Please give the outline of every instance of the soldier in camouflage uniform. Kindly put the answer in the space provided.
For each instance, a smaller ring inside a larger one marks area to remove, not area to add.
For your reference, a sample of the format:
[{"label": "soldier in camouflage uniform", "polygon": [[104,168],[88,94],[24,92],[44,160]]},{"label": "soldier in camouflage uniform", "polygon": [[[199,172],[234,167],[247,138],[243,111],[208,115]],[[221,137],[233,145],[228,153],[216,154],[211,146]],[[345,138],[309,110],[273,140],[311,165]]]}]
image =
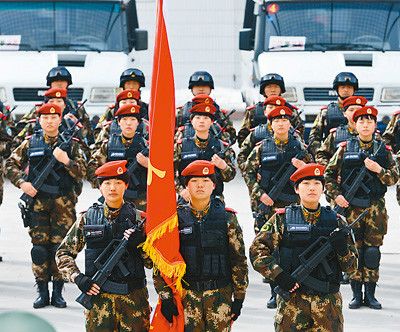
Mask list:
[{"label": "soldier in camouflage uniform", "polygon": [[[184,105],[177,108],[176,121],[176,130],[183,131],[188,124],[190,124],[190,110],[196,103],[200,103],[203,101],[195,99],[198,97],[202,99],[207,98],[211,93],[212,89],[214,89],[214,82],[211,74],[205,71],[196,71],[190,76],[188,88],[190,89],[194,97],[191,101],[186,102]],[[236,131],[231,120],[227,116],[226,110],[221,110],[219,105],[214,100],[210,98],[210,102],[216,107],[215,117],[213,126],[216,133],[221,132],[220,138],[232,144],[236,143]]]},{"label": "soldier in camouflage uniform", "polygon": [[[381,309],[381,304],[375,299],[375,289],[379,276],[380,254],[380,247],[383,243],[384,236],[387,232],[388,215],[386,210],[384,197],[388,186],[394,185],[399,180],[399,172],[396,164],[393,159],[390,147],[386,147],[382,141],[372,138],[376,129],[377,111],[374,107],[366,106],[354,111],[353,120],[356,124],[358,136],[350,140],[343,142],[329,163],[325,175],[327,183],[326,188],[327,193],[335,202],[338,206],[345,209],[347,220],[351,223],[363,210],[368,210],[367,216],[355,226],[355,239],[360,258],[357,271],[350,275],[350,281],[353,292],[353,299],[349,305],[349,309],[357,309],[363,304],[362,293],[363,283],[365,288],[364,304],[374,309]],[[365,165],[366,173],[362,181],[363,186],[358,189],[354,197],[346,199],[349,187]],[[341,177],[340,184],[337,177]]]},{"label": "soldier in camouflage uniform", "polygon": [[[2,102],[0,100],[0,205],[2,204],[3,196],[3,182],[4,184],[3,175],[3,161],[10,155],[11,151],[12,131],[10,127],[12,124],[12,120],[10,120],[10,116],[6,112],[5,108]],[[0,259],[1,262],[1,256]]]},{"label": "soldier in camouflage uniform", "polygon": [[317,150],[315,158],[316,162],[322,165],[327,166],[327,165],[339,146],[339,144],[357,135],[355,128],[355,124],[352,119],[353,113],[358,109],[365,106],[368,101],[365,97],[359,96],[353,96],[346,98],[343,102],[343,111],[344,115],[347,120],[347,124],[341,125],[337,128],[332,128],[329,134],[322,144],[320,148]]},{"label": "soldier in camouflage uniform", "polygon": [[[186,187],[190,193],[191,203],[178,206],[178,217],[180,240],[180,252],[186,263],[186,272],[183,278],[183,294],[182,301],[184,310],[185,332],[226,332],[231,330],[231,325],[240,315],[248,283],[248,271],[242,232],[235,213],[232,209],[226,208],[224,202],[211,196],[216,184],[215,167],[211,162],[203,160],[197,160],[188,165],[182,172]],[[170,289],[160,275],[156,274],[154,278],[155,287],[162,301],[161,312],[170,323],[173,319],[172,315],[177,315],[177,310]]]},{"label": "soldier in camouflage uniform", "polygon": [[333,82],[333,88],[336,92],[338,96],[337,102],[331,102],[327,107],[323,107],[315,120],[308,139],[313,141],[310,148],[312,153],[314,156],[321,145],[328,135],[331,129],[347,123],[346,119],[343,114],[343,101],[350,96],[354,95],[359,86],[357,77],[352,72],[340,72],[335,78]]},{"label": "soldier in camouflage uniform", "polygon": [[91,183],[93,188],[97,188],[99,184],[97,177],[95,174],[97,168],[109,161],[120,160],[128,160],[128,168],[133,167],[132,172],[128,171],[129,177],[129,185],[125,193],[125,201],[133,202],[138,209],[146,211],[147,174],[148,160],[146,156],[147,144],[143,137],[136,130],[141,120],[140,113],[140,105],[127,104],[120,107],[115,114],[115,117],[121,130],[120,134],[116,133],[112,134],[109,140],[103,141],[99,149],[93,152],[92,156],[88,164],[87,171],[87,178]]},{"label": "soldier in camouflage uniform", "polygon": [[192,125],[195,131],[194,135],[189,137],[185,137],[175,143],[174,152],[174,166],[176,174],[176,188],[177,192],[187,203],[190,199],[188,191],[185,187],[184,180],[181,175],[184,168],[194,161],[199,159],[211,161],[217,168],[217,184],[213,195],[223,197],[223,183],[231,181],[236,176],[236,170],[234,164],[235,154],[233,150],[222,141],[211,135],[210,128],[215,116],[216,109],[213,104],[195,104],[190,110],[191,115],[190,117]]},{"label": "soldier in camouflage uniform", "polygon": [[[400,111],[396,111],[393,115],[390,121],[387,126],[385,131],[382,136],[384,141],[389,145],[392,147],[394,153],[398,155],[400,151]],[[398,183],[396,187],[397,199],[399,206],[400,204],[400,186]]]},{"label": "soldier in camouflage uniform", "polygon": [[[273,132],[270,137],[266,138],[257,145],[250,154],[245,164],[244,177],[246,184],[251,191],[250,195],[251,205],[253,215],[257,216],[255,220],[254,227],[255,233],[258,233],[261,224],[270,218],[274,213],[275,208],[283,207],[293,203],[298,202],[298,197],[288,179],[277,199],[273,200],[267,195],[278,183],[286,170],[292,165],[294,166],[293,171],[308,162],[312,161],[312,156],[307,153],[302,142],[293,134],[289,132],[290,126],[290,119],[292,115],[292,111],[286,106],[278,106],[268,113],[269,124]],[[276,295],[273,290],[276,285],[270,282],[271,290],[271,296],[267,304],[267,308],[276,308]],[[265,216],[259,216],[263,209],[259,206],[270,209],[270,212]]]},{"label": "soldier in camouflage uniform", "polygon": [[[82,292],[92,296],[93,309],[85,310],[87,331],[102,331],[106,332],[123,331],[145,332],[149,330],[150,309],[146,284],[145,267],[152,268],[152,262],[137,245],[145,241],[144,227],[139,227],[134,231],[132,227],[137,227],[141,217],[139,212],[132,203],[124,202],[123,197],[129,181],[125,159],[106,163],[95,171],[100,183],[100,190],[105,200],[105,205],[94,204],[87,211],[80,214],[79,218],[71,228],[56,253],[57,266],[67,280],[75,283]],[[121,259],[122,264],[126,267],[128,274],[122,274],[118,266],[114,268],[107,280],[101,287],[94,282],[92,278],[96,272],[94,261],[101,255],[112,240],[119,240],[123,237],[128,240],[127,252]],[[75,261],[78,254],[85,248],[85,273],[81,273]]]},{"label": "soldier in camouflage uniform", "polygon": [[[250,248],[250,259],[255,270],[265,277],[275,281],[283,291],[290,292],[290,298],[287,302],[283,297],[278,296],[278,306],[275,318],[275,331],[280,332],[310,331],[343,332],[342,298],[339,290],[340,286],[341,271],[351,272],[357,268],[357,251],[350,237],[344,232],[338,232],[331,242],[334,250],[327,258],[327,264],[332,269],[332,274],[327,274],[321,263],[312,271],[310,276],[320,281],[329,283],[328,291],[320,289],[314,284],[300,284],[290,274],[301,264],[298,257],[321,236],[327,236],[337,228],[345,226],[347,222],[328,207],[323,207],[318,203],[323,192],[324,180],[323,175],[324,167],[317,164],[308,164],[298,170],[290,177],[295,185],[296,192],[300,197],[300,205],[292,205],[277,211],[262,228],[254,240]],[[279,259],[275,258],[272,254],[277,248],[279,253]]]},{"label": "soldier in camouflage uniform", "polygon": [[[123,90],[131,90],[139,92],[139,97],[136,103],[140,106],[141,112],[140,114],[142,118],[148,120],[148,104],[144,102],[140,99],[141,88],[145,87],[145,78],[144,73],[140,70],[136,68],[128,68],[121,73],[120,79],[120,83],[119,87]],[[104,114],[100,118],[94,130],[94,136],[96,141],[98,140],[98,136],[104,127],[109,125],[109,122],[114,119],[114,114],[118,107],[119,102],[117,100],[116,104],[109,105]]]},{"label": "soldier in camouflage uniform", "polygon": [[[259,102],[255,105],[247,107],[244,120],[243,121],[242,126],[238,133],[238,142],[240,148],[244,141],[253,129],[262,124],[266,124],[268,122],[265,113],[265,101],[263,102]],[[280,96],[286,91],[283,77],[278,74],[271,73],[262,77],[260,83],[260,94],[264,96],[266,99],[272,96]],[[302,138],[303,136],[305,127],[297,108],[285,101],[285,105],[291,109],[293,113],[291,120],[292,125],[299,133]]]},{"label": "soldier in camouflage uniform", "polygon": [[[65,108],[63,112],[63,117],[65,118],[64,123],[69,119],[75,122],[79,118],[82,125],[81,133],[80,134],[83,139],[86,146],[90,145],[93,141],[92,129],[89,116],[82,105],[78,110],[79,104],[76,102],[66,97],[64,98],[65,104]],[[49,72],[46,78],[46,82],[49,89],[67,89],[72,83],[72,77],[69,71],[64,67],[54,67]],[[36,113],[38,109],[42,104],[37,104],[32,110],[25,114],[18,123],[17,127],[21,129],[15,138],[13,143],[13,147],[19,146],[25,138],[33,133],[35,125]],[[88,151],[84,151],[89,157]],[[47,102],[46,97],[44,102]]]},{"label": "soldier in camouflage uniform", "polygon": [[[96,149],[101,145],[103,141],[107,140],[111,134],[121,134],[121,129],[119,128],[117,118],[113,116],[109,121],[103,121],[101,128],[96,137],[95,147]],[[113,109],[113,115],[117,112],[120,107],[127,104],[140,105],[140,92],[132,89],[125,89],[118,94],[116,98],[116,105]],[[140,131],[143,135],[145,134],[143,122],[141,122],[137,130]],[[140,111],[140,115],[142,120],[147,117],[147,111],[145,112]]]},{"label": "soldier in camouflage uniform", "polygon": [[[81,150],[78,143],[72,140],[68,146],[63,150],[57,146],[63,141],[59,132],[62,111],[60,107],[54,104],[45,104],[38,109],[40,125],[43,131],[37,131],[31,138],[27,138],[21,145],[14,150],[6,163],[7,171],[7,176],[16,187],[20,188],[26,194],[34,198],[34,203],[29,213],[30,217],[29,232],[33,246],[31,251],[32,263],[32,269],[38,286],[39,296],[33,304],[34,308],[40,308],[49,304],[48,282],[51,278],[53,282],[53,290],[51,300],[51,305],[62,308],[67,306],[61,294],[63,286],[63,280],[54,260],[55,251],[76,219],[75,208],[77,198],[75,183],[81,181],[86,173],[86,164]],[[50,161],[53,157],[57,160],[52,171],[39,188],[35,188],[32,183],[38,175]],[[28,169],[25,175],[24,169]]]}]

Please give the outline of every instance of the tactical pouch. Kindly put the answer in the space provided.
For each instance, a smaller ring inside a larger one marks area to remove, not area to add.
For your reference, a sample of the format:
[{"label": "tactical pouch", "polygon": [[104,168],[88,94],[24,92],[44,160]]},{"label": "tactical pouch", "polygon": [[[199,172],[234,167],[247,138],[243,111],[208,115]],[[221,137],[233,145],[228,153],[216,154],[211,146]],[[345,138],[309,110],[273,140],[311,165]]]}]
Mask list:
[{"label": "tactical pouch", "polygon": [[84,225],[84,236],[86,240],[90,240],[92,243],[96,243],[97,241],[101,242],[105,239],[107,234],[106,225]]}]

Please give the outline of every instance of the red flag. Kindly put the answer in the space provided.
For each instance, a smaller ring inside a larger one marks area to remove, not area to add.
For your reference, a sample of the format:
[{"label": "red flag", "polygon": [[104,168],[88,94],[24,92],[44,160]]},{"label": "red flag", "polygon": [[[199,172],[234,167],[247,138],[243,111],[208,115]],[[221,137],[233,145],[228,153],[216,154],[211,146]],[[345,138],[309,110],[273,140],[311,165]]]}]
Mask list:
[{"label": "red flag", "polygon": [[174,80],[172,64],[163,12],[163,0],[158,0],[157,7],[157,16],[150,101],[150,117],[149,162],[147,183],[148,187],[147,194],[147,218],[146,227],[147,239],[143,246],[144,251],[150,256],[156,269],[159,271],[173,291],[180,315],[174,318],[174,322],[171,326],[160,312],[160,302],[158,305],[152,323],[151,331],[155,332],[176,331],[183,331],[184,326],[183,309],[180,296],[182,289],[181,280],[185,272],[186,266],[180,254],[179,249],[178,219],[176,209],[176,196],[174,180],[173,152],[174,144],[175,112]]}]

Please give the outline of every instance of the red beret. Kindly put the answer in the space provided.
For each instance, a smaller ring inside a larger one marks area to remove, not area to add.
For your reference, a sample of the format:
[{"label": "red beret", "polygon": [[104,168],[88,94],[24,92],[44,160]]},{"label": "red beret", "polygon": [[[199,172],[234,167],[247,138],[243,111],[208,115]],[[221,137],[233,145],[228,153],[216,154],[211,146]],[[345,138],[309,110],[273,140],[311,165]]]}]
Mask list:
[{"label": "red beret", "polygon": [[58,105],[49,103],[46,103],[39,107],[36,112],[37,112],[38,115],[47,114],[58,114],[60,117],[62,113],[62,110]]},{"label": "red beret", "polygon": [[120,92],[117,96],[117,103],[121,101],[121,100],[130,99],[140,100],[140,93],[141,92],[130,89],[128,89]]},{"label": "red beret", "polygon": [[267,118],[270,120],[274,118],[281,117],[291,117],[293,113],[291,109],[285,106],[278,106],[268,114]]},{"label": "red beret", "polygon": [[204,160],[196,160],[191,163],[182,171],[181,175],[184,176],[202,177],[206,176],[206,177],[215,173],[215,166],[210,161]]},{"label": "red beret", "polygon": [[205,94],[200,94],[192,98],[192,102],[196,104],[202,103],[206,104],[211,105],[215,102],[214,101],[209,95]]},{"label": "red beret", "polygon": [[202,104],[196,104],[190,109],[190,113],[192,114],[196,114],[207,115],[213,117],[216,111],[216,107],[214,105],[210,104],[200,103]]},{"label": "red beret", "polygon": [[263,104],[266,105],[268,104],[278,106],[284,106],[286,104],[286,100],[280,96],[271,96],[265,99]]},{"label": "red beret", "polygon": [[118,178],[124,175],[127,171],[126,164],[127,164],[127,160],[119,160],[115,161],[111,161],[106,163],[100,167],[96,169],[95,174],[99,179],[116,178]]},{"label": "red beret", "polygon": [[67,91],[66,89],[58,88],[51,88],[46,91],[45,90],[44,96],[50,99],[53,98],[66,98],[67,96]]},{"label": "red beret", "polygon": [[362,106],[362,107],[366,105],[368,101],[365,97],[361,96],[350,96],[343,101],[343,107],[345,108],[350,106],[357,105]]},{"label": "red beret", "polygon": [[353,121],[356,122],[356,119],[361,116],[365,115],[372,116],[376,118],[378,113],[378,110],[375,108],[371,106],[365,106],[361,108],[356,110],[353,114]]},{"label": "red beret", "polygon": [[325,168],[324,166],[319,164],[313,163],[309,163],[298,169],[291,175],[290,180],[295,183],[305,178],[314,177],[323,177]]},{"label": "red beret", "polygon": [[122,116],[131,116],[140,117],[140,106],[138,105],[131,104],[127,104],[121,106],[114,115],[115,117]]}]

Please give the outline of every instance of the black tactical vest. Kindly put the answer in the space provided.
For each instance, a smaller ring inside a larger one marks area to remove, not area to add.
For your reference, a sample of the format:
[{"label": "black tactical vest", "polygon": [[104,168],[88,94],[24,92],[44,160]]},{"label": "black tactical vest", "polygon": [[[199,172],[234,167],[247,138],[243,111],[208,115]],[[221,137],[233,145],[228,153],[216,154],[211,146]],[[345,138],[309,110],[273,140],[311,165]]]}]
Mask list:
[{"label": "black tactical vest", "polygon": [[186,273],[183,279],[190,283],[191,281],[222,280],[231,281],[231,268],[228,248],[229,248],[227,231],[228,212],[226,212],[224,204],[218,199],[212,199],[210,209],[206,216],[199,222],[191,212],[190,206],[186,205],[178,207],[179,232],[180,238],[180,251],[186,264]]},{"label": "black tactical vest", "polygon": [[137,163],[136,156],[138,153],[143,151],[146,147],[145,143],[141,135],[135,134],[132,142],[129,146],[125,147],[122,141],[121,135],[114,135],[116,134],[110,136],[107,148],[108,153],[107,157],[107,161],[124,160],[128,160],[127,168],[129,169],[136,162],[136,166],[134,172],[130,173],[130,179],[128,188],[125,192],[124,198],[129,199],[135,199],[146,194],[147,186],[147,169],[139,164]]},{"label": "black tactical vest", "polygon": [[[125,230],[132,227],[137,223],[136,218],[136,210],[133,204],[129,203],[125,203],[122,207],[119,215],[115,220],[109,221],[104,215],[104,206],[96,204],[90,207],[86,213],[86,222],[84,226],[84,235],[86,244],[85,255],[85,274],[91,277],[95,274],[98,269],[96,266],[95,261],[112,241],[122,239]],[[143,287],[145,278],[144,263],[138,248],[128,247],[126,253],[121,260],[127,271],[122,271],[117,265],[113,270],[110,276],[102,288],[103,291],[110,293],[115,293],[119,294],[121,289],[128,286],[136,283],[137,288]],[[130,289],[126,289],[123,293],[127,294]]]},{"label": "black tactical vest", "polygon": [[[192,162],[196,160],[206,160],[211,161],[212,156],[224,149],[222,141],[210,135],[209,138],[207,147],[205,149],[201,149],[196,145],[195,141],[195,137],[188,138],[184,138],[182,141],[181,160],[179,166],[179,174]],[[213,195],[222,195],[224,186],[220,172],[218,168],[216,168],[216,177],[217,181],[215,190],[213,191]],[[181,183],[185,183],[183,179],[181,179]]]},{"label": "black tactical vest", "polygon": [[[29,166],[28,181],[32,183],[42,171],[52,158],[54,149],[45,142],[42,130],[39,131],[35,132],[30,139],[28,153]],[[54,198],[68,194],[73,190],[75,181],[73,177],[68,172],[63,164],[57,161],[54,166],[52,171],[39,189],[38,197],[50,198]],[[71,142],[66,151],[70,159],[73,159],[71,153]],[[57,144],[61,144],[61,140],[59,136]]]},{"label": "black tactical vest", "polygon": [[[284,231],[279,248],[279,253],[280,265],[285,272],[292,273],[300,264],[299,256],[312,244],[321,236],[327,237],[332,231],[338,227],[337,214],[328,207],[321,207],[321,214],[317,223],[314,226],[306,222],[303,215],[301,206],[297,205],[291,205],[285,209]],[[327,261],[332,273],[328,274],[321,264],[311,273],[311,277],[323,282],[329,282],[329,293],[334,293],[338,291],[341,278],[341,269],[336,255],[333,251]],[[302,284],[301,291],[306,292],[315,292],[320,293],[321,291],[316,289],[312,289]]]},{"label": "black tactical vest", "polygon": [[254,112],[254,116],[251,120],[251,128],[254,128],[262,124],[266,124],[268,122],[267,118],[264,113],[265,107],[266,106],[262,103],[264,102],[258,102],[255,106]]},{"label": "black tactical vest", "polygon": [[[389,166],[388,152],[383,142],[374,140],[372,148],[367,151],[361,150],[358,138],[355,137],[347,141],[346,150],[343,157],[341,172],[341,190],[345,198],[347,191],[362,167],[364,167],[364,160],[368,157],[374,160],[383,168],[387,169]],[[350,200],[350,204],[359,207],[369,207],[372,201],[378,200],[384,196],[388,188],[379,179],[376,173],[367,170],[363,182],[364,187],[360,187],[355,196],[354,199]]]},{"label": "black tactical vest", "polygon": [[347,124],[347,120],[344,116],[342,110],[341,110],[336,102],[332,102],[327,106],[326,115],[326,124],[324,128],[324,138],[326,138],[329,134],[331,129],[339,127],[340,125],[344,125]]},{"label": "black tactical vest", "polygon": [[[284,150],[280,150],[276,145],[273,137],[268,138],[263,141],[261,148],[261,157],[259,173],[261,177],[260,187],[267,193],[273,188],[280,179],[283,173],[291,163],[291,159],[298,155],[298,154],[304,150],[300,141],[296,139],[293,135],[289,135],[289,140]],[[298,197],[294,190],[293,185],[288,180],[277,201],[291,203],[298,201]]]},{"label": "black tactical vest", "polygon": [[345,141],[349,140],[353,137],[357,135],[355,134],[350,133],[349,128],[348,130],[348,125],[341,125],[336,129],[334,143],[336,150],[339,146],[339,144]]},{"label": "black tactical vest", "polygon": [[266,124],[261,124],[256,127],[255,128],[252,136],[253,138],[253,143],[256,144],[267,138],[273,137],[272,136],[272,135],[268,128],[268,125]]}]

